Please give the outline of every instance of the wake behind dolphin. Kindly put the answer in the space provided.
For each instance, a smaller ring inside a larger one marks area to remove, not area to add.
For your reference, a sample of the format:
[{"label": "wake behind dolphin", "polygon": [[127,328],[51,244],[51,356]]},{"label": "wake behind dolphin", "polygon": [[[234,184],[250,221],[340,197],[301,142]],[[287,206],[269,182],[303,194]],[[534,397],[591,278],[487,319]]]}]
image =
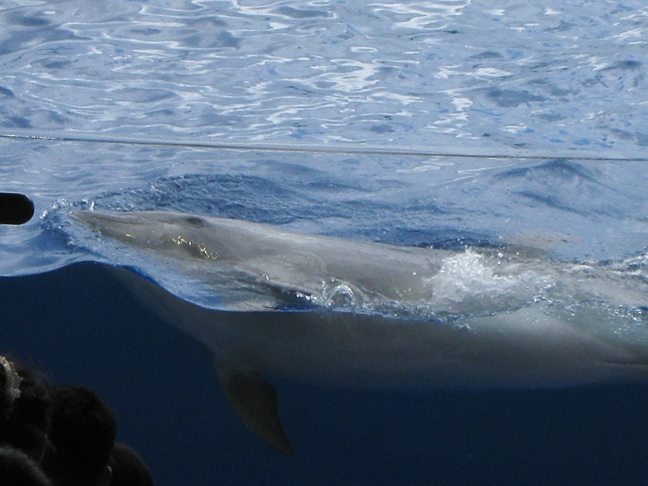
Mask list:
[{"label": "wake behind dolphin", "polygon": [[[78,211],[71,216],[96,232],[154,256],[183,272],[189,269],[206,282],[225,283],[253,302],[259,294],[263,305],[247,305],[239,300],[230,311],[211,309],[183,300],[153,282],[126,271],[120,273],[139,296],[161,316],[197,339],[211,351],[220,380],[233,408],[249,428],[278,449],[291,454],[292,448],[278,418],[275,389],[260,375],[281,376],[309,382],[335,385],[407,388],[454,387],[548,387],[594,383],[648,381],[648,277],[644,264],[628,263],[597,265],[557,262],[525,252],[478,248],[462,251],[401,247],[289,232],[273,226],[235,220],[167,212],[135,212],[118,214]],[[282,301],[308,303],[308,307],[279,312]]]}]

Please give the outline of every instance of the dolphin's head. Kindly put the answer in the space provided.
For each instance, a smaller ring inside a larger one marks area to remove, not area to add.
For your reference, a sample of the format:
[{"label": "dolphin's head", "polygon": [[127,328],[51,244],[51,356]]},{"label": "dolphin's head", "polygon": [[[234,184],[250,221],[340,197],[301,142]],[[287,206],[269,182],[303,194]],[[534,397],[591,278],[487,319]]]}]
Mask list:
[{"label": "dolphin's head", "polygon": [[130,212],[111,214],[94,211],[77,211],[70,214],[71,218],[81,223],[99,234],[119,241],[134,247],[150,249],[173,251],[191,257],[215,260],[221,258],[229,251],[221,245],[214,245],[214,239],[207,236],[213,233],[209,229],[211,225],[207,220],[199,216],[178,213],[149,211],[145,212]]}]

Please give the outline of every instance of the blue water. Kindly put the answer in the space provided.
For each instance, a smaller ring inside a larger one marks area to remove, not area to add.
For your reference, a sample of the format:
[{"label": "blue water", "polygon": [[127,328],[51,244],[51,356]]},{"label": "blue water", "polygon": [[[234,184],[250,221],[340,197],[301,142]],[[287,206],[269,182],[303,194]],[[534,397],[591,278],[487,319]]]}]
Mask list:
[{"label": "blue water", "polygon": [[[0,227],[1,347],[45,369],[56,382],[83,383],[100,391],[120,418],[119,438],[142,452],[160,484],[402,484],[637,483],[645,476],[648,452],[648,395],[645,386],[539,392],[393,394],[323,389],[277,381],[285,424],[299,451],[290,461],[265,447],[240,426],[222,397],[207,353],[183,334],[154,318],[94,262],[123,263],[119,249],[81,233],[66,216],[74,208],[117,210],[169,209],[271,223],[299,231],[395,244],[455,248],[472,245],[551,240],[550,257],[572,261],[620,261],[646,254],[648,242],[647,104],[646,71],[648,9],[643,2],[435,2],[233,2],[112,0],[103,2],[0,2],[0,190],[27,193],[34,199],[38,217],[23,227]],[[154,266],[144,270],[172,286],[181,276],[157,274]]]},{"label": "blue water", "polygon": [[357,144],[393,144],[401,146],[522,147],[537,149],[589,148],[595,151],[638,152],[647,143],[645,93],[646,6],[641,2],[500,2],[496,7],[485,1],[401,2],[392,1],[234,2],[171,1],[165,3],[122,0],[91,5],[79,0],[20,7],[20,3],[4,2],[2,16],[2,127],[15,129],[63,130],[73,133],[197,138],[219,140]]}]

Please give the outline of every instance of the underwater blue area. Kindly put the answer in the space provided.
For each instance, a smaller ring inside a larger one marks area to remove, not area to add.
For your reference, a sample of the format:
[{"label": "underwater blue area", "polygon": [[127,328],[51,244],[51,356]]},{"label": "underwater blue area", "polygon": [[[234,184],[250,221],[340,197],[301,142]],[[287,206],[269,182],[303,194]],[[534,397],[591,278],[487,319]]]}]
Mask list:
[{"label": "underwater blue area", "polygon": [[462,392],[389,392],[315,387],[284,380],[275,380],[286,428],[297,447],[297,454],[291,459],[267,447],[242,427],[221,392],[209,357],[199,345],[146,310],[105,269],[94,263],[82,263],[41,275],[0,279],[3,305],[2,349],[48,371],[49,378],[58,383],[83,383],[96,389],[116,413],[119,423],[118,439],[126,442],[141,453],[155,474],[156,484],[327,484],[514,484],[519,483],[568,484],[576,482],[640,484],[645,476],[648,430],[645,426],[648,397],[644,386],[615,386],[571,389]]},{"label": "underwater blue area", "polygon": [[[0,226],[0,351],[39,367],[56,383],[79,383],[98,390],[120,420],[118,438],[140,452],[160,485],[263,484],[637,484],[644,481],[648,456],[648,387],[641,385],[556,390],[395,392],[327,388],[275,379],[284,424],[298,451],[288,459],[260,442],[242,426],[222,395],[209,352],[182,332],[159,319],[112,276],[112,266],[127,266],[186,300],[225,309],[225,300],[193,275],[177,272],[153,257],[92,233],[69,218],[72,211],[176,211],[265,223],[291,231],[397,245],[462,251],[466,248],[533,248],[546,259],[575,263],[619,265],[644,286],[648,245],[648,119],[645,51],[648,40],[648,9],[643,2],[580,2],[390,1],[233,2],[108,0],[104,2],[63,1],[51,2],[2,2],[0,12],[0,191],[27,194],[36,204],[35,218],[22,226]],[[277,311],[309,311],[303,302],[288,302]]]}]

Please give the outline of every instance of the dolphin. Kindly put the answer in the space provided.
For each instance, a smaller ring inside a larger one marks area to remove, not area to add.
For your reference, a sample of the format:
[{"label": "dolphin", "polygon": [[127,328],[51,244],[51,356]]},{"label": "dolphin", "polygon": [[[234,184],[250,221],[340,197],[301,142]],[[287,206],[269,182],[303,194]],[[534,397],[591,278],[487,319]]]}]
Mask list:
[{"label": "dolphin", "polygon": [[436,388],[505,388],[560,387],[592,384],[648,381],[648,277],[644,265],[630,262],[595,264],[556,261],[519,248],[471,248],[461,251],[395,246],[292,232],[276,226],[239,220],[160,211],[114,213],[75,211],[70,216],[95,232],[180,271],[191,272],[219,292],[230,288],[237,292],[230,309],[213,308],[178,296],[151,279],[116,264],[117,273],[144,303],[164,319],[198,340],[211,352],[219,380],[231,406],[246,426],[266,442],[288,455],[295,451],[279,419],[276,391],[265,377],[280,377],[333,386],[431,389]]}]

